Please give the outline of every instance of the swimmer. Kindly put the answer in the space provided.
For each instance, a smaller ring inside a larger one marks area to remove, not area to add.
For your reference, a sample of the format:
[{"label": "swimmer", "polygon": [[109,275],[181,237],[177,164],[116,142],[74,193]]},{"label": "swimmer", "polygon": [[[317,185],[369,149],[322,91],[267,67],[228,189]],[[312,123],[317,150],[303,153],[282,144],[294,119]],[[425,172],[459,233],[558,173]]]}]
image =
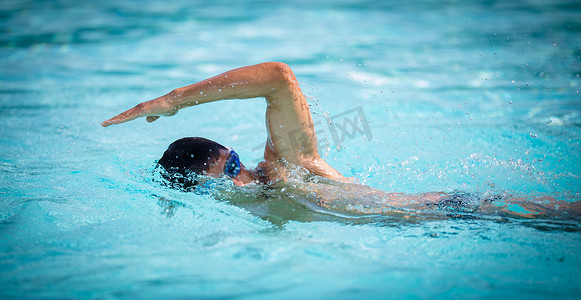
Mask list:
[{"label": "swimmer", "polygon": [[153,122],[161,116],[174,116],[180,109],[221,100],[234,99],[265,98],[267,103],[266,114],[267,138],[263,159],[254,170],[246,168],[234,150],[207,139],[198,137],[182,138],[171,144],[158,163],[166,171],[165,178],[184,187],[196,186],[196,181],[191,179],[193,174],[229,178],[237,186],[244,186],[252,183],[268,185],[287,181],[292,171],[298,168],[306,170],[309,175],[313,175],[328,180],[325,185],[306,181],[300,188],[309,194],[317,194],[316,203],[322,207],[338,210],[360,213],[384,213],[395,207],[420,208],[431,205],[450,202],[461,203],[458,196],[444,193],[427,193],[415,195],[408,195],[397,193],[389,193],[354,183],[324,161],[319,154],[316,134],[308,103],[299,86],[297,79],[288,65],[280,62],[268,62],[260,64],[238,68],[184,87],[175,89],[166,95],[142,103],[102,123],[103,127],[126,122],[145,116],[148,122]]}]

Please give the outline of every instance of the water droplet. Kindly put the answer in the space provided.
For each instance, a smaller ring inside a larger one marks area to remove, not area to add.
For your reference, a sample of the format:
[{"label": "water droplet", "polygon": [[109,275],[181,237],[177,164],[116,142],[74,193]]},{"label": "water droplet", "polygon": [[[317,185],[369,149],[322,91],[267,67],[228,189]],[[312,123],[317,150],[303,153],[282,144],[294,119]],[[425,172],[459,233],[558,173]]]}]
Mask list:
[{"label": "water droplet", "polygon": [[200,95],[203,95],[203,92],[200,92]]},{"label": "water droplet", "polygon": [[223,89],[218,89],[219,92],[223,91],[221,90]]}]

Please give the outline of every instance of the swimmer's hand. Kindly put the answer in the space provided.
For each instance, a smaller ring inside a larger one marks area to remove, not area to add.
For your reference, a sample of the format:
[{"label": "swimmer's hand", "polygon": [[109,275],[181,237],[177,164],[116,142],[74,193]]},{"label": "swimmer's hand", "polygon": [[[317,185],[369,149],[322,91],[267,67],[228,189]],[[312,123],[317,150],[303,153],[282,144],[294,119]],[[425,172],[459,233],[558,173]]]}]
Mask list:
[{"label": "swimmer's hand", "polygon": [[156,120],[161,116],[173,116],[178,112],[178,108],[172,102],[167,99],[170,98],[166,95],[152,100],[141,103],[130,109],[116,116],[101,123],[102,127],[107,127],[111,125],[124,123],[141,117],[146,117],[147,122],[152,122]]}]

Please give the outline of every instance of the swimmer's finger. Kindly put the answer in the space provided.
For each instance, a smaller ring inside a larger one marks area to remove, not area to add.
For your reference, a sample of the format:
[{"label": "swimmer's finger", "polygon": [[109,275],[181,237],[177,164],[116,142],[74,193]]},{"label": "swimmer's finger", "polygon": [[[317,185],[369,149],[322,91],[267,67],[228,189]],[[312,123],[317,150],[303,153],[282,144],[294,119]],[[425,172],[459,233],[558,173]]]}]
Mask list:
[{"label": "swimmer's finger", "polygon": [[146,118],[147,122],[151,122],[150,123],[158,119],[160,117],[158,116],[149,116]]},{"label": "swimmer's finger", "polygon": [[101,124],[103,127],[107,127],[111,125],[118,124],[119,124],[130,121],[142,116],[138,111],[138,106],[136,106],[136,107],[122,113],[110,119],[105,121]]},{"label": "swimmer's finger", "polygon": [[156,99],[141,103],[137,105],[133,108],[126,111],[108,120],[104,121],[101,125],[105,127],[115,124],[119,124],[133,120],[137,118],[144,117],[148,117],[147,121],[151,122],[155,121],[161,115],[171,115],[176,114],[177,110],[166,102],[160,99]]}]

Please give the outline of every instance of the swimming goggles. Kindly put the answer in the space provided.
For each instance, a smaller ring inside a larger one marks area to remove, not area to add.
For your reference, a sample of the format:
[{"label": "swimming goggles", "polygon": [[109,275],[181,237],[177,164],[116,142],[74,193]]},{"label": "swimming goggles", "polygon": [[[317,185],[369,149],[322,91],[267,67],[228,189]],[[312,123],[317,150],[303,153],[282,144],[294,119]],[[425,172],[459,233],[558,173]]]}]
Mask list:
[{"label": "swimming goggles", "polygon": [[230,150],[230,153],[227,162],[225,166],[224,173],[228,176],[232,178],[236,177],[239,173],[241,168],[240,163],[239,155],[233,150]]}]

